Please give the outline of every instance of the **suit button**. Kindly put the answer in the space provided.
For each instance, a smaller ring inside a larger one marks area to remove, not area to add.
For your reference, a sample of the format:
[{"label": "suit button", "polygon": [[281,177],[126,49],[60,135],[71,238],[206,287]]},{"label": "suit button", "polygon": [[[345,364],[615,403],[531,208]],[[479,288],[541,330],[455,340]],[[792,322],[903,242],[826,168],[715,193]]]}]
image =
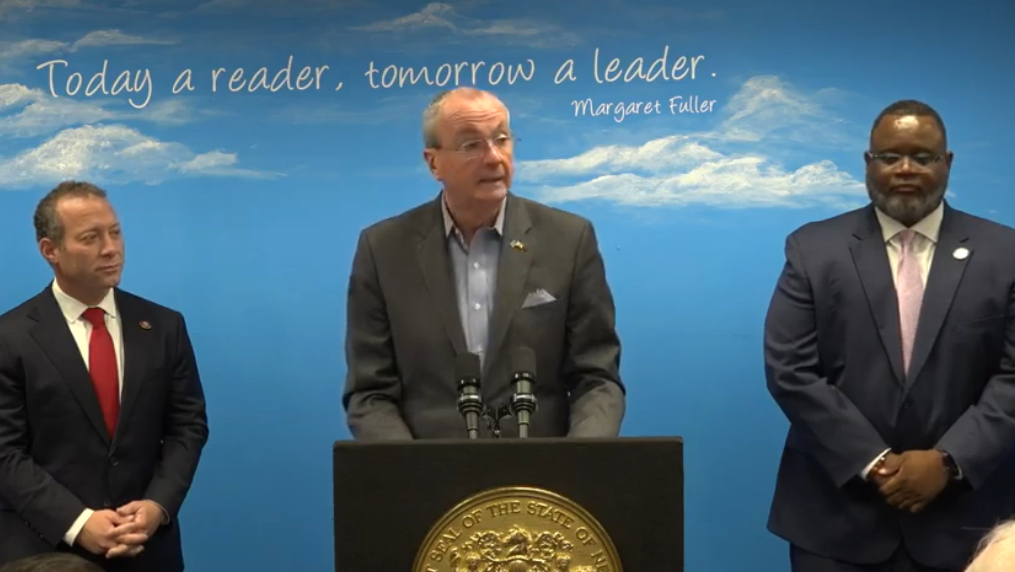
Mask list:
[{"label": "suit button", "polygon": [[103,507],[106,508],[110,508],[112,507],[112,503],[110,499],[104,499],[103,502]]},{"label": "suit button", "polygon": [[111,457],[109,461],[111,466],[115,467],[118,466],[119,462],[117,458],[115,457]]},{"label": "suit button", "polygon": [[903,404],[903,409],[908,409],[912,407],[913,403],[912,399],[906,399]]}]

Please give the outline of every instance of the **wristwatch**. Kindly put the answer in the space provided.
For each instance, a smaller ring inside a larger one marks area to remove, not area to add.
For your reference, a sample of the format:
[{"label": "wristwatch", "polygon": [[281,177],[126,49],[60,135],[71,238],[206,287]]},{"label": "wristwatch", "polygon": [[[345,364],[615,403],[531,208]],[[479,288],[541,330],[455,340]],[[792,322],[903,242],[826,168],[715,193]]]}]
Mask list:
[{"label": "wristwatch", "polygon": [[960,473],[958,465],[952,456],[948,453],[942,450],[938,450],[942,457],[943,462],[951,480],[956,481],[960,480]]}]

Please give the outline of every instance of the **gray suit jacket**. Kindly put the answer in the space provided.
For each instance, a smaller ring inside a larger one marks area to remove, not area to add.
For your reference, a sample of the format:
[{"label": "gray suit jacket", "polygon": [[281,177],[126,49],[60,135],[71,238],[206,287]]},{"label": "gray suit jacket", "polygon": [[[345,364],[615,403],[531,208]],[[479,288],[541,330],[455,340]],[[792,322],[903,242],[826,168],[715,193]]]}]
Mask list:
[{"label": "gray suit jacket", "polygon": [[[487,406],[507,405],[511,397],[511,351],[522,344],[536,351],[537,369],[534,390],[539,403],[528,430],[530,437],[609,437],[618,435],[625,409],[625,389],[619,376],[620,344],[615,328],[615,309],[593,227],[587,219],[509,194],[487,356],[483,367],[482,392]],[[457,409],[456,354],[468,351],[458,311],[450,257],[446,245],[440,196],[434,200],[368,227],[360,235],[349,281],[346,341],[347,377],[343,398],[349,428],[358,440],[451,438],[466,437],[465,421]],[[541,288],[557,299],[552,302],[522,309],[527,294]],[[502,437],[517,437],[517,424],[510,418],[501,421]],[[515,239],[525,245],[524,249],[510,247]],[[480,435],[489,436],[485,422]]]}]

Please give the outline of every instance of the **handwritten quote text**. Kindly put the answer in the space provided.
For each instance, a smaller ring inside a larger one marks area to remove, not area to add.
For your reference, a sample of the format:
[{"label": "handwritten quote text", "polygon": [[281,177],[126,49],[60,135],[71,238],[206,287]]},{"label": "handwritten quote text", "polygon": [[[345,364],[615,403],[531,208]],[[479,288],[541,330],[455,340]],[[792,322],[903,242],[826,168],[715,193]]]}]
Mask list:
[{"label": "handwritten quote text", "polygon": [[[213,93],[299,92],[328,90],[338,92],[346,88],[347,75],[327,64],[313,65],[299,63],[291,54],[283,64],[275,68],[264,66],[255,69],[216,67],[202,70],[182,69],[170,83],[170,91],[173,95],[204,90]],[[537,63],[532,57],[514,63],[477,61],[446,62],[435,66],[403,66],[370,61],[362,74],[364,85],[373,90],[403,89],[422,85],[447,88],[465,85],[480,87],[510,85],[533,81],[537,76]],[[554,85],[575,82],[589,76],[596,84],[674,82],[699,79],[704,55],[672,55],[668,44],[656,58],[637,57],[629,61],[607,55],[598,47],[592,52],[591,65],[584,69],[577,65],[573,57],[554,67],[553,80]],[[150,104],[155,94],[156,82],[149,68],[115,70],[107,58],[97,70],[73,71],[67,59],[54,59],[36,65],[36,69],[47,74],[48,90],[52,97],[124,96],[132,108],[143,109]],[[658,101],[596,103],[589,98],[571,101],[576,115],[612,114],[622,120],[624,116],[637,113],[697,113],[710,112],[715,101],[680,95],[669,98],[665,103]]]}]

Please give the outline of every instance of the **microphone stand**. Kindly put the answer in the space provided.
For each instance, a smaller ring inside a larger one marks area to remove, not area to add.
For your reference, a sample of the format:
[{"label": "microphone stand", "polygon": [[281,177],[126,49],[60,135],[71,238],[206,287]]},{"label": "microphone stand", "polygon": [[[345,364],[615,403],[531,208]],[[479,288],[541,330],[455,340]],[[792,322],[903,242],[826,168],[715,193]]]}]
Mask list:
[{"label": "microphone stand", "polygon": [[466,419],[467,433],[469,439],[478,439],[479,433],[479,418],[482,414],[483,410],[483,401],[482,397],[478,392],[478,381],[474,378],[464,378],[460,383],[460,395],[457,403],[459,411]]},{"label": "microphone stand", "polygon": [[502,406],[498,408],[491,406],[485,410],[484,416],[487,421],[487,427],[492,432],[493,438],[499,439],[501,436],[500,420],[511,415],[508,406]]},{"label": "microphone stand", "polygon": [[519,438],[528,438],[528,432],[531,415],[537,409],[536,397],[529,389],[529,383],[523,382],[521,383],[516,383],[516,391],[512,397],[510,407],[512,412],[518,423]]}]

